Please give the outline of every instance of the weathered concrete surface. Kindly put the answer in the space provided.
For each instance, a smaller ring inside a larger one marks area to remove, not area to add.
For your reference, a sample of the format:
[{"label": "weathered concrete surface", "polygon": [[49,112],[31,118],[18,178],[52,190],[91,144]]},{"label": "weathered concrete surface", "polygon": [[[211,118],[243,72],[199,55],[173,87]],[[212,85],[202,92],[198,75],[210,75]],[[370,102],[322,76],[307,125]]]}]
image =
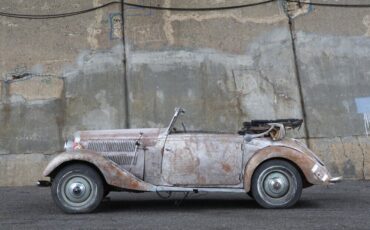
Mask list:
[{"label": "weathered concrete surface", "polygon": [[307,108],[307,121],[309,125],[310,136],[319,137],[327,137],[340,136],[363,135],[366,131],[364,125],[363,115],[358,109],[356,105],[356,98],[369,97],[370,95],[369,87],[370,77],[368,68],[370,48],[370,39],[365,37],[354,37],[348,38],[344,37],[309,34],[300,31],[297,35],[297,39],[300,68],[304,96]]},{"label": "weathered concrete surface", "polygon": [[[175,106],[181,105],[189,111],[188,116],[192,118],[187,123],[190,129],[235,131],[239,128],[243,120],[260,118],[271,119],[275,118],[302,117],[301,107],[294,69],[291,41],[287,17],[279,4],[274,3],[264,6],[220,12],[186,12],[156,11],[152,17],[139,17],[144,20],[139,20],[135,17],[127,17],[126,28],[127,63],[129,84],[131,125],[135,127],[150,126],[165,126]],[[192,6],[193,2],[173,1],[164,1],[165,5],[173,4],[187,7]],[[141,40],[138,35],[145,34],[145,40]],[[271,59],[271,56],[279,56],[279,59]],[[205,0],[204,4],[212,3]]]},{"label": "weathered concrete surface", "polygon": [[[78,16],[49,20],[30,20],[1,17],[0,24],[0,48],[1,52],[0,59],[2,76],[23,68],[32,69],[35,65],[42,69],[44,73],[59,75],[61,69],[65,64],[74,63],[75,59],[82,50],[94,49],[93,50],[110,48],[122,41],[110,39],[110,13],[115,13],[120,12],[120,8],[119,3],[100,10]],[[100,5],[108,1],[101,0],[85,1],[64,0],[56,1],[30,0],[31,1],[16,0],[10,1],[2,2],[0,9],[6,12],[33,14],[50,14],[76,11],[89,8]]]},{"label": "weathered concrete surface", "polygon": [[13,96],[19,96],[27,100],[41,100],[47,98],[49,99],[54,98],[61,98],[63,90],[63,80],[59,78],[51,76],[36,76],[29,79],[24,79],[16,81],[9,83],[8,90],[8,96],[12,97]]},{"label": "weathered concrete surface", "polygon": [[342,138],[338,137],[336,138],[326,138],[310,139],[310,145],[313,151],[316,152],[323,161],[328,167],[329,171],[334,175],[332,176],[343,175],[347,179],[369,179],[369,175],[364,174],[365,167],[369,171],[370,164],[364,162],[368,155],[369,154],[368,147],[370,144],[370,138],[346,137]]},{"label": "weathered concrete surface", "polygon": [[[78,16],[59,19],[35,20],[29,20],[0,17],[0,153],[2,154],[0,180],[0,185],[14,185],[29,184],[41,176],[41,172],[48,158],[38,154],[53,153],[62,151],[65,137],[78,129],[115,128],[122,128],[125,119],[124,104],[122,99],[124,94],[122,81],[124,73],[120,20],[120,5],[116,4],[100,10]],[[27,1],[16,0],[0,4],[0,11],[31,14],[50,14],[75,11],[101,5],[107,2],[102,0],[86,1],[76,1],[66,0],[54,2],[37,0]],[[30,166],[26,165],[29,158]]]},{"label": "weathered concrete surface", "polygon": [[[370,14],[368,9],[313,7],[309,13],[294,19],[296,35],[296,43],[299,71],[302,81],[303,95],[305,103],[310,136],[315,137],[328,137],[362,135],[366,133],[363,116],[363,111],[360,107],[366,105],[356,105],[356,99],[370,96],[369,86],[370,76],[368,67],[370,50],[369,23]],[[369,2],[360,0],[351,1],[352,4],[363,4]],[[349,2],[344,0],[335,2],[339,4],[344,4]]]},{"label": "weathered concrete surface", "polygon": [[364,177],[366,180],[370,180],[370,138],[368,137],[358,137],[359,144],[363,155],[364,157],[363,168],[364,166]]},{"label": "weathered concrete surface", "polygon": [[[366,9],[349,9],[300,6],[294,3],[286,5],[283,0],[255,7],[224,11],[204,12],[185,12],[163,11],[125,7],[124,16],[124,34],[121,25],[121,10],[119,4],[78,16],[48,20],[28,20],[0,17],[0,154],[53,153],[61,151],[64,138],[79,129],[97,129],[124,128],[127,120],[130,127],[162,127],[167,125],[175,107],[181,105],[188,110],[186,124],[189,129],[216,130],[236,132],[244,120],[254,119],[301,118],[305,109],[310,144],[324,159],[334,174],[343,174],[346,178],[361,179],[370,177],[370,164],[369,145],[366,133],[370,133],[370,124],[367,120],[370,116],[370,73],[368,69],[370,40],[370,12]],[[0,11],[36,14],[49,14],[74,11],[104,4],[109,0],[77,1],[68,0],[52,1],[31,0],[27,1],[15,0],[0,4]],[[229,5],[246,3],[242,0],[224,1],[203,0],[199,1],[161,0],[154,3],[166,6],[184,7]],[[286,9],[294,19],[293,34],[295,38],[298,72],[297,76],[290,30]],[[305,128],[292,135],[301,138],[305,136]],[[17,161],[16,157],[6,157],[3,161]],[[301,83],[303,97],[301,97],[297,78]],[[17,175],[13,166],[7,173]],[[365,0],[355,0],[350,3],[364,3]],[[129,84],[125,93],[125,76]],[[40,165],[31,169],[40,172]],[[5,180],[4,174],[0,174],[0,181]],[[125,34],[125,47],[121,35]],[[347,3],[343,0],[335,3]]]},{"label": "weathered concrete surface", "polygon": [[123,128],[125,119],[124,96],[124,90],[123,77],[124,71],[122,62],[123,56],[123,47],[119,45],[107,50],[96,52],[83,52],[77,59],[77,64],[65,69],[63,74],[65,83],[65,102],[64,129],[63,136],[65,137],[78,130],[95,129],[104,129]]},{"label": "weathered concrete surface", "polygon": [[40,177],[42,173],[43,169],[51,159],[51,155],[46,155],[42,153],[36,153],[32,154],[14,154],[0,155],[0,176],[1,174],[0,186],[11,186],[30,185],[34,185]]},{"label": "weathered concrete surface", "polygon": [[[357,179],[362,178],[369,179],[369,138],[365,136],[369,128],[366,118],[369,112],[370,98],[370,73],[368,68],[370,48],[369,25],[370,14],[368,9],[360,8],[334,8],[317,6],[309,8],[308,12],[304,15],[294,18],[294,32],[296,39],[297,58],[299,74],[301,82],[309,134],[311,138],[310,143],[312,148],[319,153],[332,171],[347,178]],[[367,4],[369,1],[355,0],[350,4]],[[338,4],[345,4],[349,1],[340,0],[334,3]]]},{"label": "weathered concrete surface", "polygon": [[40,100],[29,102],[25,101],[20,97],[11,97],[12,103],[6,103],[0,104],[0,122],[1,126],[0,133],[0,148],[7,153],[13,154],[26,153],[51,153],[59,151],[63,146],[63,139],[60,134],[62,126],[63,112],[60,100]]},{"label": "weathered concrete surface", "polygon": [[0,103],[2,101],[3,95],[3,83],[4,82],[0,81]]}]

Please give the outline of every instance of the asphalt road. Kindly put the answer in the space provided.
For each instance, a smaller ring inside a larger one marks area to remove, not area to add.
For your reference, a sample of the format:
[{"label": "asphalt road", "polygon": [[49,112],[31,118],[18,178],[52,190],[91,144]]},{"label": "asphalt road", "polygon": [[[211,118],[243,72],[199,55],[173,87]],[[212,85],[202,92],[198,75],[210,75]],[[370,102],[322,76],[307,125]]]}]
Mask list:
[{"label": "asphalt road", "polygon": [[103,201],[99,209],[94,214],[76,215],[68,215],[61,212],[54,204],[51,197],[49,188],[27,187],[20,187],[14,188],[6,187],[0,188],[0,229],[148,229],[190,229],[194,230],[203,229],[301,229],[370,229],[370,181],[366,182],[346,182],[328,187],[312,187],[304,190],[300,201],[294,208],[283,210],[271,210],[261,209],[254,201],[244,194],[202,194],[192,195],[180,204],[183,194],[177,194],[169,200],[163,200],[152,193],[135,194],[131,193],[113,193],[109,195],[110,199]]}]

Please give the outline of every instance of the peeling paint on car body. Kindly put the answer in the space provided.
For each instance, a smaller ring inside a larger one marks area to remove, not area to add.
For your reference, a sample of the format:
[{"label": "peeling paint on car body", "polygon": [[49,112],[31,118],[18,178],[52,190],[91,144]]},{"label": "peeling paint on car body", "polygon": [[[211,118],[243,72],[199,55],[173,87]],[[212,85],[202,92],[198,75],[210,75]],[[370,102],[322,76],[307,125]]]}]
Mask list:
[{"label": "peeling paint on car body", "polygon": [[283,137],[279,140],[274,140],[270,137],[257,137],[249,139],[242,135],[234,134],[187,131],[183,124],[183,131],[178,131],[174,126],[178,117],[185,112],[181,109],[177,109],[173,118],[168,128],[133,129],[87,131],[80,131],[75,134],[76,149],[58,155],[50,162],[43,174],[50,177],[64,164],[76,161],[92,164],[100,171],[107,184],[123,190],[146,191],[187,191],[198,190],[215,192],[220,191],[247,192],[251,191],[252,175],[259,165],[268,160],[275,159],[284,159],[294,164],[299,170],[307,183],[312,184],[329,184],[339,179],[332,177],[320,159],[302,143],[297,140]]}]

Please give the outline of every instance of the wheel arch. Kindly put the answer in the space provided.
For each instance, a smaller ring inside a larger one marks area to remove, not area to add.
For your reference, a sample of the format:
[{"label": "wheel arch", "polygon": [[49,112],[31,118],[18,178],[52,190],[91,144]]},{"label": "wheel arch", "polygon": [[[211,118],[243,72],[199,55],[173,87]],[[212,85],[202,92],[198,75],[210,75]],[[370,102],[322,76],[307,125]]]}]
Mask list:
[{"label": "wheel arch", "polygon": [[244,173],[244,179],[243,183],[245,191],[247,192],[251,191],[252,180],[254,173],[259,166],[264,163],[273,160],[283,160],[288,162],[294,166],[297,169],[301,176],[303,185],[303,188],[310,187],[313,183],[314,179],[312,174],[311,169],[315,163],[313,159],[298,150],[287,147],[279,146],[274,146],[270,147],[267,147],[255,153],[245,166]]},{"label": "wheel arch", "polygon": [[102,156],[101,154],[85,150],[81,150],[77,152],[65,152],[58,155],[48,164],[43,173],[44,176],[49,177],[56,176],[54,175],[65,166],[75,163],[81,163],[86,164],[92,167],[100,174],[107,185],[122,189],[141,191],[155,191],[154,186],[141,180],[126,170],[118,166],[118,165]]},{"label": "wheel arch", "polygon": [[70,161],[66,161],[62,163],[51,171],[48,176],[52,179],[56,176],[59,171],[66,167],[70,165],[77,164],[83,164],[88,166],[95,170],[98,173],[102,180],[104,184],[104,185],[108,185],[106,181],[105,177],[101,171],[97,166],[92,163],[88,161],[80,160],[72,160]]}]

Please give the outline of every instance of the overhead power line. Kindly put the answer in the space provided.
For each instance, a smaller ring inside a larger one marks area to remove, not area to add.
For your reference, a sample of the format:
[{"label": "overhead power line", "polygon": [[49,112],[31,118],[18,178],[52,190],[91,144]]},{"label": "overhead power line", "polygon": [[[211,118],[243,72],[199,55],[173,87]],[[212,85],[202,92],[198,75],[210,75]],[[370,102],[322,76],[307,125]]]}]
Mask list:
[{"label": "overhead power line", "polygon": [[0,12],[0,16],[10,17],[15,18],[34,19],[43,19],[60,18],[78,15],[83,14],[97,10],[103,8],[107,7],[107,6],[115,4],[120,3],[119,1],[114,1],[95,7],[83,10],[72,12],[63,13],[55,14],[34,15],[30,14],[18,14],[14,13]]},{"label": "overhead power line", "polygon": [[[128,2],[123,2],[123,4],[128,6],[149,9],[159,10],[180,11],[211,11],[230,10],[234,9],[252,7],[265,4],[272,3],[278,0],[265,0],[259,2],[244,4],[227,6],[213,7],[166,7],[158,5],[156,6],[139,4]],[[68,17],[83,14],[104,8],[111,5],[116,4],[122,4],[121,1],[112,1],[96,7],[83,10],[72,12],[53,14],[34,15],[32,14],[22,14],[3,12],[0,11],[0,16],[16,18],[31,19],[48,19]],[[288,2],[293,2],[301,4],[311,5],[315,6],[332,7],[358,8],[369,8],[370,4],[345,4],[327,3],[311,2],[296,0],[285,0]]]},{"label": "overhead power line", "polygon": [[242,8],[251,7],[265,4],[270,3],[275,1],[277,0],[266,0],[264,1],[246,4],[234,5],[230,6],[212,7],[191,8],[175,7],[152,6],[148,5],[137,4],[126,2],[124,2],[125,5],[130,6],[159,10],[181,11],[209,11],[226,10]]},{"label": "overhead power line", "polygon": [[351,8],[369,8],[370,6],[370,4],[346,4],[328,3],[311,2],[296,0],[285,0],[288,2],[293,2],[301,4],[317,6],[328,7],[334,7]]},{"label": "overhead power line", "polygon": [[[150,9],[159,10],[182,11],[209,11],[228,10],[242,8],[251,7],[265,4],[273,2],[278,0],[266,0],[263,1],[252,3],[237,5],[228,6],[214,7],[187,8],[183,7],[165,7],[157,5],[157,6],[139,4],[127,2],[124,2],[124,5],[135,7]],[[0,16],[10,17],[14,18],[35,19],[45,19],[60,18],[78,15],[83,14],[103,8],[115,4],[121,4],[121,1],[112,1],[105,4],[95,7],[83,10],[72,12],[53,14],[36,15],[28,14],[20,14],[4,12],[0,12]]]}]

